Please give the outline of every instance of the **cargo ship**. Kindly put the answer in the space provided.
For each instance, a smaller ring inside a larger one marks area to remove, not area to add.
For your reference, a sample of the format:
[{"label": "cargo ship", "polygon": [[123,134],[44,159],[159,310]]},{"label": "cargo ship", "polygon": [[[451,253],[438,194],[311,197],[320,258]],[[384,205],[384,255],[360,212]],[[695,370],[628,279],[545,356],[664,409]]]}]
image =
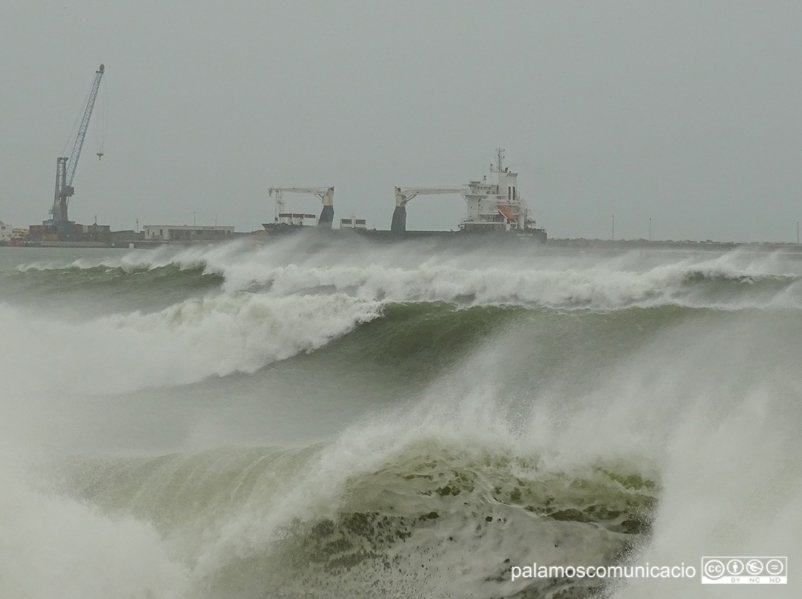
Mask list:
[{"label": "cargo ship", "polygon": [[[486,176],[459,187],[443,188],[419,187],[395,187],[395,208],[392,217],[390,230],[368,229],[364,220],[353,217],[341,220],[339,229],[334,231],[349,232],[376,239],[397,240],[415,238],[459,238],[476,240],[478,236],[490,236],[496,239],[530,239],[545,243],[547,236],[546,229],[537,227],[536,220],[531,218],[528,206],[518,190],[517,174],[504,165],[504,149],[498,149],[495,163],[490,166],[490,181]],[[269,194],[276,197],[276,210],[274,222],[262,224],[268,236],[278,236],[303,230],[331,230],[334,216],[334,186],[317,188],[285,187],[269,188]],[[467,210],[456,231],[411,231],[406,228],[406,205],[417,196],[434,194],[459,194],[465,199]],[[295,213],[285,211],[284,193],[308,193],[318,196],[323,203],[323,210],[315,225],[315,214]]]}]

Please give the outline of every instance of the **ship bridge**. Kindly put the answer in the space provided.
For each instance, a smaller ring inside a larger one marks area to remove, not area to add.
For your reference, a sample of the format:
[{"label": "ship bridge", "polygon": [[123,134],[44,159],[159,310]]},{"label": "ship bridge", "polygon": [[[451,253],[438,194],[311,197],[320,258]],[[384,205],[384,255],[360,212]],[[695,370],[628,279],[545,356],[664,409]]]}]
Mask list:
[{"label": "ship bridge", "polygon": [[527,227],[528,217],[528,207],[518,192],[517,179],[518,174],[510,171],[508,167],[503,167],[504,150],[498,149],[496,162],[490,169],[495,181],[471,181],[464,195],[467,205],[467,215],[460,223],[460,229],[466,231],[522,231]]}]

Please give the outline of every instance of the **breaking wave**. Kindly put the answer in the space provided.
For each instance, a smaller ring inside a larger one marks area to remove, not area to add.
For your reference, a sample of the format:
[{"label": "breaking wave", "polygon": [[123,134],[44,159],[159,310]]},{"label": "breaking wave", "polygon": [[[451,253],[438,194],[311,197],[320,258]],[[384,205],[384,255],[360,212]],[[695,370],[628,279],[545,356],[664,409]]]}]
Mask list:
[{"label": "breaking wave", "polygon": [[[460,568],[458,557],[477,556],[460,588],[487,597],[510,592],[509,569],[536,548],[544,558],[572,555],[600,564],[620,563],[648,535],[658,494],[657,483],[639,474],[599,465],[576,472],[548,471],[536,458],[455,447],[432,440],[407,443],[351,472],[338,472],[320,489],[309,488],[323,484],[321,468],[338,448],[326,446],[295,450],[261,449],[222,449],[198,454],[122,460],[76,460],[60,467],[68,473],[61,492],[99,507],[107,517],[131,515],[157,529],[191,572],[191,587],[212,589],[212,595],[229,596],[235,587],[237,597],[262,597],[268,587],[272,596],[296,597],[331,593],[356,597],[380,594],[423,596],[426,590],[445,582],[449,570]],[[530,592],[586,591],[600,586],[550,581],[530,585]],[[285,495],[289,486],[306,497],[290,506]],[[283,518],[262,519],[266,513],[286,511]]]},{"label": "breaking wave", "polygon": [[[802,555],[801,354],[802,263],[785,255],[637,253],[603,256],[533,250],[525,255],[470,254],[433,256],[423,244],[404,252],[303,253],[296,243],[260,247],[238,243],[211,248],[126,253],[102,259],[54,260],[0,272],[0,596],[40,599],[278,599],[399,597],[553,599],[706,597],[699,581],[634,580],[618,586],[591,579],[510,580],[510,567],[528,564],[698,564],[701,555],[788,555],[792,564]],[[72,425],[83,442],[36,446],[31,431],[55,431]],[[33,300],[50,296],[88,309],[77,318]],[[134,441],[130,452],[107,440],[119,433]],[[792,585],[770,589],[771,597],[794,596]]]},{"label": "breaking wave", "polygon": [[85,268],[74,266],[63,268],[47,268],[27,267],[1,273],[3,285],[7,288],[12,285],[18,287],[20,293],[39,292],[43,293],[68,292],[79,290],[97,292],[111,291],[121,293],[131,293],[157,287],[160,291],[169,291],[172,287],[190,289],[209,289],[220,288],[225,278],[216,273],[205,272],[204,265],[189,266],[177,264],[169,264],[164,266],[148,267],[115,267],[97,266]]},{"label": "breaking wave", "polygon": [[750,308],[802,308],[802,263],[780,254],[758,255],[737,252],[716,256],[679,256],[673,262],[655,261],[651,255],[637,251],[604,260],[581,255],[569,257],[536,255],[499,258],[484,255],[435,258],[418,251],[398,256],[380,248],[367,252],[369,257],[336,254],[304,255],[287,265],[288,252],[281,247],[254,248],[239,242],[219,247],[135,252],[97,262],[84,259],[67,264],[43,263],[28,266],[11,275],[25,289],[59,290],[94,289],[106,293],[146,292],[150,288],[168,294],[177,288],[188,294],[221,289],[225,292],[251,291],[282,296],[294,294],[344,293],[362,299],[391,302],[447,302],[465,306],[502,304],[573,309],[613,310],[635,306],[643,307],[669,305],[731,309]]},{"label": "breaking wave", "polygon": [[[17,309],[0,306],[0,328],[4,333],[4,342],[0,348],[0,377],[21,389],[57,389],[94,393],[131,391],[137,389],[188,384],[214,375],[223,376],[236,372],[253,372],[273,362],[316,349],[361,323],[377,317],[381,311],[378,303],[358,300],[342,294],[328,296],[276,297],[256,294],[238,293],[191,299],[153,313],[115,314],[80,323],[29,317]],[[102,372],[104,377],[86,376],[90,372]]]}]

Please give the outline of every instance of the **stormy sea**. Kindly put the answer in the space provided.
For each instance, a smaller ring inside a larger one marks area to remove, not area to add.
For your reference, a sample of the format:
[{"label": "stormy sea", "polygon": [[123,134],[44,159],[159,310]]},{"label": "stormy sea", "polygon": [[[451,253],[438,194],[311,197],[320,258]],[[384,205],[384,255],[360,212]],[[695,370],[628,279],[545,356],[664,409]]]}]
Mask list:
[{"label": "stormy sea", "polygon": [[[417,241],[396,245],[369,242],[327,246],[299,235],[269,244],[238,241],[223,245],[143,250],[0,248],[0,597],[11,599],[581,598],[798,597],[802,564],[802,252],[578,251],[531,244],[451,249]],[[788,585],[721,586],[700,584],[701,559],[706,556],[788,556]],[[695,576],[674,578],[514,577],[514,569],[535,564],[572,566],[657,565],[695,568]]]}]

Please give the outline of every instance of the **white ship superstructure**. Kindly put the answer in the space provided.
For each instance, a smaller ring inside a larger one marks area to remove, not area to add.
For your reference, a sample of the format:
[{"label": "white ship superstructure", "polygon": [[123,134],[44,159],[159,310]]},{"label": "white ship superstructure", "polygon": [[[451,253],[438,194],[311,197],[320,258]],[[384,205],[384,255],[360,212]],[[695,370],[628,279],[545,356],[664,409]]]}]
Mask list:
[{"label": "white ship superstructure", "polygon": [[[391,233],[406,236],[413,233],[406,230],[406,206],[409,201],[420,195],[461,194],[466,202],[466,215],[459,223],[459,232],[510,232],[520,236],[536,237],[542,241],[546,241],[546,233],[544,229],[538,229],[534,220],[529,218],[529,209],[518,190],[517,174],[504,167],[504,149],[498,149],[495,164],[490,164],[491,180],[485,176],[482,181],[471,181],[466,185],[460,187],[448,188],[423,187],[395,188],[396,207],[391,222]],[[428,233],[422,231],[416,231],[417,237]]]},{"label": "white ship superstructure", "polygon": [[459,224],[460,229],[464,231],[521,231],[534,228],[534,222],[528,219],[528,207],[518,191],[517,180],[517,173],[511,172],[508,167],[503,167],[504,150],[498,149],[496,164],[490,166],[492,180],[470,181],[463,195],[467,203],[467,215]]}]

